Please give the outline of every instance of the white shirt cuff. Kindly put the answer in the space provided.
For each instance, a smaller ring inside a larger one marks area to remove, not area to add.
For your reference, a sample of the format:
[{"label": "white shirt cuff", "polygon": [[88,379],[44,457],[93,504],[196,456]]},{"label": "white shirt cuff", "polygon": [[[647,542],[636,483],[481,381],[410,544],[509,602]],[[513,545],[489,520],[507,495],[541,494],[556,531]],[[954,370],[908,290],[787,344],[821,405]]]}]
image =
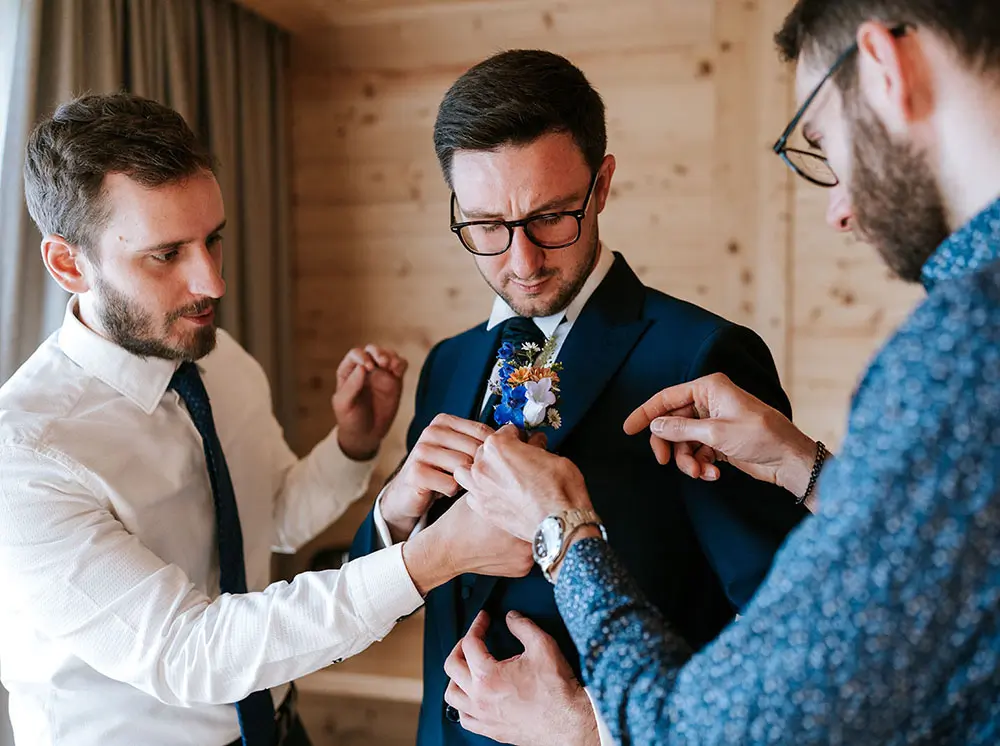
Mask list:
[{"label": "white shirt cuff", "polygon": [[399,620],[411,614],[424,603],[407,570],[403,559],[401,543],[347,563],[356,569],[358,577],[359,605],[360,617],[368,621],[372,634],[380,640],[388,634]]},{"label": "white shirt cuff", "polygon": [[[393,542],[390,531],[381,511],[381,500],[388,486],[386,485],[379,494],[374,504],[373,511],[373,519],[379,539],[383,548],[393,546]],[[418,521],[411,532],[408,538],[411,539],[427,526],[427,514],[425,513]]]},{"label": "white shirt cuff", "polygon": [[601,746],[617,746],[611,735],[609,730],[600,713],[588,688],[584,688],[594,712],[598,728],[598,732]]}]

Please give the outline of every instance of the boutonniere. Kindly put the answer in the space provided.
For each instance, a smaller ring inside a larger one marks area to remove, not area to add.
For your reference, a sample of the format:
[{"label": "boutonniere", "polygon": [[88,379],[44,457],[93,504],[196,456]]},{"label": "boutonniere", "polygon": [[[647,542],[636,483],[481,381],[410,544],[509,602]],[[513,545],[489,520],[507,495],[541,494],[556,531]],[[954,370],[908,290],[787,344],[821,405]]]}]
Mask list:
[{"label": "boutonniere", "polygon": [[551,336],[542,348],[533,343],[525,343],[517,350],[511,342],[503,343],[498,352],[499,369],[490,384],[492,393],[500,396],[501,400],[495,411],[494,418],[498,426],[512,424],[526,431],[545,425],[558,430],[562,423],[557,407],[559,403],[559,373],[563,364],[553,362],[555,339]]}]

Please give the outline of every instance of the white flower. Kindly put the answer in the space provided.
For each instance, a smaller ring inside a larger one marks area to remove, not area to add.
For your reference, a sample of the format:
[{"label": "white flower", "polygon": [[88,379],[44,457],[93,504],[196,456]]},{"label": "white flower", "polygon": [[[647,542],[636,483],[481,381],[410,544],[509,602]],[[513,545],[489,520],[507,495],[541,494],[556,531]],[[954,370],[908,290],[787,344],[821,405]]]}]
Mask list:
[{"label": "white flower", "polygon": [[561,416],[557,409],[548,409],[547,417],[548,423],[552,429],[557,430],[561,428],[562,423]]},{"label": "white flower", "polygon": [[548,408],[556,403],[556,395],[551,391],[552,379],[544,378],[537,382],[529,381],[524,384],[526,395],[526,402],[523,408],[523,413],[526,427],[532,428],[537,427],[545,421]]},{"label": "white flower", "polygon": [[494,369],[488,382],[488,389],[493,393],[500,393],[501,391],[500,369],[498,365]]},{"label": "white flower", "polygon": [[525,342],[522,346],[522,350],[528,353],[532,353],[536,355],[541,352],[541,347],[535,343]]}]

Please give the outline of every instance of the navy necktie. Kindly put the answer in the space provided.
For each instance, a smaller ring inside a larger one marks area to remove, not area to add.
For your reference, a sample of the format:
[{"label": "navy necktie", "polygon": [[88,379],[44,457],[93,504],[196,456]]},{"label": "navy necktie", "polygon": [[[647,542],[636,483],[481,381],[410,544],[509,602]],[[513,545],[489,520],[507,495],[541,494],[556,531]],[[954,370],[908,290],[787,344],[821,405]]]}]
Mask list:
[{"label": "navy necktie", "polygon": [[[541,349],[545,343],[545,336],[532,319],[518,316],[508,319],[504,324],[501,334],[500,344],[511,343],[515,350],[520,350],[524,343],[533,343]],[[494,419],[494,410],[501,400],[501,395],[492,392],[480,415],[480,421],[494,428],[498,427]]]},{"label": "navy necktie", "polygon": [[[174,389],[185,403],[191,418],[202,440],[214,501],[220,570],[220,588],[223,593],[238,594],[246,593],[247,589],[242,534],[235,494],[223,451],[215,427],[209,398],[197,367],[194,363],[187,361],[181,364],[171,379],[170,388]],[[273,700],[268,689],[252,693],[236,704],[237,712],[244,746],[274,746],[275,730]]]}]

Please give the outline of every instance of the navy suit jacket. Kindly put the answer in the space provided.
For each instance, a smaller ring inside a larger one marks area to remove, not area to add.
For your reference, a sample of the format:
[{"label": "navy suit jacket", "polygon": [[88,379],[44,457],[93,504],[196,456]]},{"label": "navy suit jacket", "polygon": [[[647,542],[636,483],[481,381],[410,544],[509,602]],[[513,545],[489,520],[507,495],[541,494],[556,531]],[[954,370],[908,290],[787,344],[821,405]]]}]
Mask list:
[{"label": "navy suit jacket", "polygon": [[[738,385],[790,416],[790,407],[767,346],[755,333],[691,304],[643,286],[621,255],[577,318],[559,354],[562,427],[549,433],[549,449],[571,459],[583,472],[595,509],[607,527],[608,539],[644,592],[695,650],[714,638],[749,600],[769,570],[775,551],[806,513],[785,490],[752,479],[724,464],[722,478],[714,483],[691,480],[672,466],[658,466],[645,435],[627,437],[622,423],[634,409],[663,388],[715,372],[725,372]],[[492,744],[444,718],[445,659],[482,608],[492,617],[486,644],[499,660],[523,651],[504,623],[506,611],[518,610],[552,635],[579,676],[578,653],[557,612],[552,587],[536,568],[526,578],[509,580],[469,574],[431,591],[426,600],[424,652],[424,695],[419,722],[418,745]],[[410,450],[426,427],[439,412],[476,420],[499,344],[501,325],[488,331],[483,324],[433,347],[424,365],[417,388],[415,415],[407,435]],[[361,556],[382,547],[370,514],[355,537],[351,556]]]}]

